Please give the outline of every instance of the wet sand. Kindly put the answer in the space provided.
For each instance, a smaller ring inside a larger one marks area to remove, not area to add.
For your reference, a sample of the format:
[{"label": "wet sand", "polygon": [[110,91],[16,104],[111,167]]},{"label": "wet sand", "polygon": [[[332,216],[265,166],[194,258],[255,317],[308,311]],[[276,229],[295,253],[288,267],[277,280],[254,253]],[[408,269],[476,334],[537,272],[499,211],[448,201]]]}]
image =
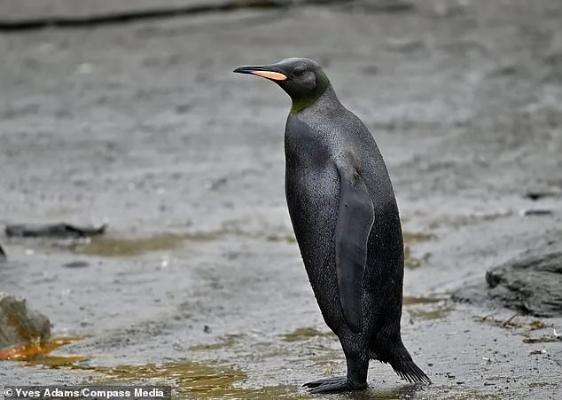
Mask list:
[{"label": "wet sand", "polygon": [[[305,274],[291,228],[283,196],[283,127],[289,104],[288,98],[271,83],[231,74],[235,66],[274,61],[289,56],[308,56],[323,63],[342,102],[357,113],[371,129],[388,164],[401,211],[407,246],[403,340],[434,384],[423,389],[401,382],[388,365],[371,363],[368,393],[313,397],[340,399],[554,399],[562,397],[562,342],[524,343],[524,339],[552,335],[553,328],[562,333],[562,318],[521,317],[499,306],[454,303],[450,294],[465,285],[483,284],[486,270],[537,248],[555,249],[562,241],[562,134],[562,8],[558,0],[508,2],[427,2],[406,13],[376,13],[359,6],[307,7],[285,11],[248,11],[75,30],[49,30],[1,35],[0,110],[1,224],[59,222],[109,224],[107,235],[84,242],[0,238],[10,260],[0,265],[1,290],[28,298],[29,304],[51,317],[54,335],[83,338],[52,353],[87,356],[69,363],[46,356],[32,362],[0,362],[0,382],[34,384],[167,380],[186,398],[311,398],[299,387],[303,382],[345,372],[345,363],[337,341],[323,322]],[[525,196],[530,191],[551,191],[554,195],[534,201]],[[526,209],[549,209],[550,215],[522,216]]]}]

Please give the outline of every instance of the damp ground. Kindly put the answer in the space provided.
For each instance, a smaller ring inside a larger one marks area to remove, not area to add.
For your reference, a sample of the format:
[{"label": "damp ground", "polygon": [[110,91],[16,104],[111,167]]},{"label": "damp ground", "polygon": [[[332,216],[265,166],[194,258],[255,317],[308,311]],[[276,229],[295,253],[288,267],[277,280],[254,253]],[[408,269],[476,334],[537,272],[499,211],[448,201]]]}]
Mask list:
[{"label": "damp ground", "polygon": [[169,381],[184,398],[311,398],[300,388],[303,382],[345,373],[345,363],[336,337],[325,327],[310,288],[290,226],[283,193],[283,130],[289,99],[271,83],[230,73],[238,65],[266,63],[294,55],[313,57],[323,63],[341,100],[362,118],[374,134],[389,167],[401,211],[405,235],[406,259],[402,340],[435,384],[421,388],[403,383],[386,364],[372,363],[367,393],[313,397],[341,399],[552,399],[562,398],[562,343],[550,339],[562,330],[562,320],[525,317],[497,306],[454,303],[450,294],[464,285],[484,284],[485,270],[538,248],[550,249],[562,243],[562,158],[562,38],[560,1],[554,0],[480,3],[431,0],[397,13],[361,6],[304,7],[290,10],[246,11],[70,30],[48,30],[1,34],[0,109],[1,223],[42,223],[109,224],[107,235],[87,240],[0,239],[10,261],[0,264],[0,289],[24,297],[52,320],[55,340],[47,349],[19,349],[22,357],[0,362],[0,381],[18,384]]}]

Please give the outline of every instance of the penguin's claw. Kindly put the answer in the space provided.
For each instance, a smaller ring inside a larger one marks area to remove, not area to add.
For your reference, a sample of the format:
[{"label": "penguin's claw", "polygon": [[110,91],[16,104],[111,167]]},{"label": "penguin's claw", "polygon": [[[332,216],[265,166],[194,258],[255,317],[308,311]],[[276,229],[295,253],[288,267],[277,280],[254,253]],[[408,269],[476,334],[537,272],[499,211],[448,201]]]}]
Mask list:
[{"label": "penguin's claw", "polygon": [[309,389],[309,393],[313,394],[322,393],[327,393],[346,392],[351,391],[362,390],[368,388],[366,383],[359,384],[355,384],[351,382],[345,377],[336,377],[332,378],[324,379],[306,383],[303,386]]}]

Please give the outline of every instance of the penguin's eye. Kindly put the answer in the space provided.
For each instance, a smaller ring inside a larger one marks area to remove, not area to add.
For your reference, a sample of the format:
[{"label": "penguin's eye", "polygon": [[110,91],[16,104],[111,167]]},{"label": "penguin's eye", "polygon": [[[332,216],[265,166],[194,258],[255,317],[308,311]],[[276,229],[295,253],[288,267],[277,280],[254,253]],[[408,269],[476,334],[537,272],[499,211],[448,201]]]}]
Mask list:
[{"label": "penguin's eye", "polygon": [[306,71],[305,70],[304,68],[297,68],[293,71],[293,75],[296,77],[300,77],[304,75]]}]

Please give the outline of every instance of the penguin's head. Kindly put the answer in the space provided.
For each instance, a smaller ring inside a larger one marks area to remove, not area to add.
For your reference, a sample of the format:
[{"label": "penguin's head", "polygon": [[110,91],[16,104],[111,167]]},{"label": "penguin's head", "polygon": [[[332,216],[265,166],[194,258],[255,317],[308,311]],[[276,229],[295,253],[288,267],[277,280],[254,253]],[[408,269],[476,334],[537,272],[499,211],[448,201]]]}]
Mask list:
[{"label": "penguin's head", "polygon": [[319,64],[311,59],[303,58],[288,58],[274,64],[258,66],[248,66],[236,68],[234,72],[239,73],[256,75],[272,81],[278,84],[293,99],[293,108],[303,108],[312,103],[330,86],[330,82]]}]

